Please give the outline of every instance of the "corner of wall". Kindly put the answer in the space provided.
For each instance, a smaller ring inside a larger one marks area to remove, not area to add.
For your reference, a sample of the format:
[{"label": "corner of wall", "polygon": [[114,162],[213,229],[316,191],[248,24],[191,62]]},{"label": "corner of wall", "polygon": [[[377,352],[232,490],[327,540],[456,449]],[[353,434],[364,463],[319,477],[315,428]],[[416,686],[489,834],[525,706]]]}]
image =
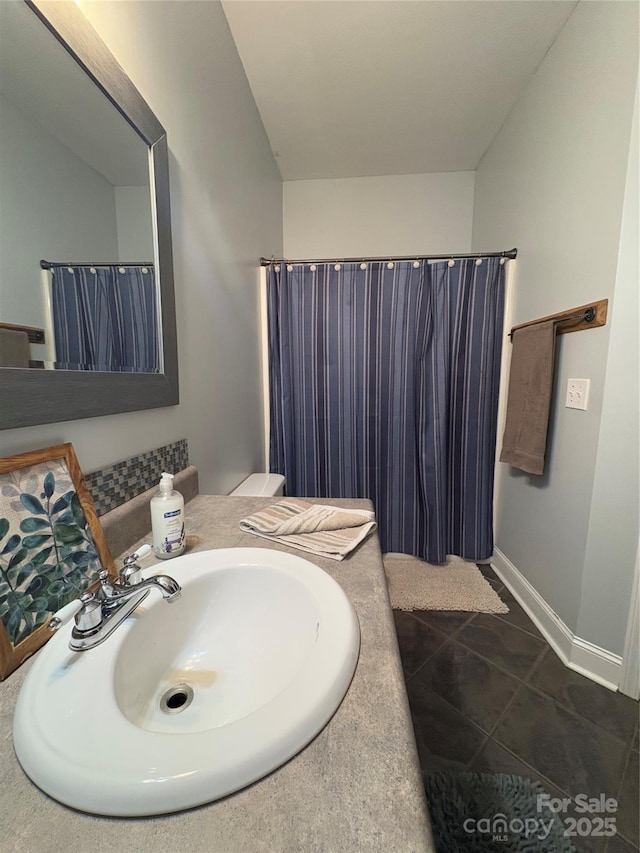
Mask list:
[{"label": "corner of wall", "polygon": [[609,314],[610,332],[595,472],[581,590],[581,597],[577,631],[618,653],[624,650],[626,622],[619,615],[628,612],[634,580],[634,569],[639,537],[640,502],[640,449],[638,445],[640,430],[640,350],[638,334],[638,320],[640,316],[638,236],[640,232],[639,198],[640,176],[639,106],[637,85],[634,112],[630,136],[627,176],[623,206],[614,294]]},{"label": "corner of wall", "polygon": [[[518,246],[518,286],[513,320],[521,322],[603,298],[619,301],[617,259],[621,232],[630,128],[637,73],[637,9],[628,4],[579,3],[476,170],[474,201],[473,248],[480,251],[488,245]],[[627,567],[620,569],[611,565],[615,558],[605,508],[605,494],[614,478],[607,479],[605,447],[621,438],[625,427],[614,415],[613,401],[620,376],[620,368],[607,367],[613,349],[620,346],[616,323],[584,334],[565,335],[559,343],[558,383],[551,429],[549,474],[538,482],[505,471],[498,473],[500,494],[496,520],[497,548],[513,563],[572,635],[616,657],[621,650],[620,595],[628,593]],[[562,405],[562,391],[570,375],[592,378],[593,404],[587,413],[567,412]],[[607,604],[598,601],[596,583],[585,586],[587,561],[598,572],[616,580],[607,586]],[[599,560],[590,551],[601,529]],[[588,624],[584,622],[587,591],[591,610]],[[597,504],[600,518],[596,525],[593,513]],[[612,553],[606,554],[606,537]]]}]

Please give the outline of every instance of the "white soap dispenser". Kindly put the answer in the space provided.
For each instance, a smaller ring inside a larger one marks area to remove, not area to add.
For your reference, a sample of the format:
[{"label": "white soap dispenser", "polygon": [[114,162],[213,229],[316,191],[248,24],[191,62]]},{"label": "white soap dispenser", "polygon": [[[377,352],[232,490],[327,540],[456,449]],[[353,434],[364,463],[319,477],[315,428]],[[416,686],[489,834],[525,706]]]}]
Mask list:
[{"label": "white soap dispenser", "polygon": [[184,501],[182,494],[173,489],[173,475],[165,472],[161,476],[158,493],[150,501],[152,527],[153,547],[156,557],[163,559],[168,559],[183,553],[185,546]]}]

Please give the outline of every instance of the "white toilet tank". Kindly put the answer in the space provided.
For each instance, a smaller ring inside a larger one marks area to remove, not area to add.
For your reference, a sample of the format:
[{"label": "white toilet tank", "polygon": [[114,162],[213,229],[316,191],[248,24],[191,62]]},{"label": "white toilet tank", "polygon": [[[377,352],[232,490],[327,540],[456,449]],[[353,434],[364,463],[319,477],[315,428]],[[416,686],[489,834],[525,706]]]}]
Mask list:
[{"label": "white toilet tank", "polygon": [[230,493],[231,496],[282,496],[285,480],[284,476],[279,474],[261,473],[253,473],[246,478],[237,488]]}]

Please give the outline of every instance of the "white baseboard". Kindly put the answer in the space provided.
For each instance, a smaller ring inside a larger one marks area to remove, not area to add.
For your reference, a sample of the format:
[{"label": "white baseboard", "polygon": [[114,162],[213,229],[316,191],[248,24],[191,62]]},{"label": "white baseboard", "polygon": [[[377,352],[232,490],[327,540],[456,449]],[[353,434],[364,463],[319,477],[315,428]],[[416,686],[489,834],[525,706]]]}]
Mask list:
[{"label": "white baseboard", "polygon": [[566,666],[612,690],[617,691],[622,671],[622,658],[575,635],[509,559],[498,548],[494,548],[491,566],[520,604]]},{"label": "white baseboard", "polygon": [[637,700],[640,698],[640,645],[638,641],[640,634],[640,541],[639,543],[635,565],[634,579],[631,597],[631,604],[627,627],[620,684],[619,688],[621,692]]}]

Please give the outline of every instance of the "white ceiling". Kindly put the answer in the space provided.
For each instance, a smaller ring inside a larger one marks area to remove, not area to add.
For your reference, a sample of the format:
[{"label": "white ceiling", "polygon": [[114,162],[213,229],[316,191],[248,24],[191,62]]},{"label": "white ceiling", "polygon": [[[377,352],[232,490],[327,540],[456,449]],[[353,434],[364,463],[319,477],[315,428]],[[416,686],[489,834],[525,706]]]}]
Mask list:
[{"label": "white ceiling", "polygon": [[575,6],[572,0],[319,0],[221,0],[283,180],[474,170]]}]

